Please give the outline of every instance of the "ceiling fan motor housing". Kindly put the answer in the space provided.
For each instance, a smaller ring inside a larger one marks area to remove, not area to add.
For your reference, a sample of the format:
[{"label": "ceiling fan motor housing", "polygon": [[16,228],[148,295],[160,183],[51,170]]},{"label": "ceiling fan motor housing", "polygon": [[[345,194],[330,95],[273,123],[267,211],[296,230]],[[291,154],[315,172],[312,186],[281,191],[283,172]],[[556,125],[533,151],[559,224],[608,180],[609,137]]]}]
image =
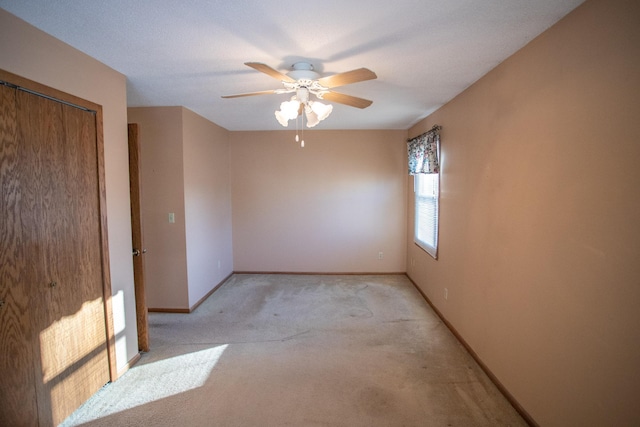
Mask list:
[{"label": "ceiling fan motor housing", "polygon": [[316,80],[321,76],[316,72],[315,72],[312,64],[305,62],[297,62],[292,65],[292,71],[288,72],[286,75],[296,80],[307,80],[311,81]]}]

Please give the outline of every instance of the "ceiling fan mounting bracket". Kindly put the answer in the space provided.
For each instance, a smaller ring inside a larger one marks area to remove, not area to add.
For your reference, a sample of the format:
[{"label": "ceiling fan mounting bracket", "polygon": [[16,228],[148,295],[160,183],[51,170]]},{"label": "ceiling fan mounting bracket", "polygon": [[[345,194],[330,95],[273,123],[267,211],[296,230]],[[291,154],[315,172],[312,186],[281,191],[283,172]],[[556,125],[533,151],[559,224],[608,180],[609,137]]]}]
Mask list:
[{"label": "ceiling fan mounting bracket", "polygon": [[294,70],[310,70],[310,71],[314,70],[314,68],[312,64],[308,62],[304,61],[300,61],[293,64],[292,64],[291,68]]}]

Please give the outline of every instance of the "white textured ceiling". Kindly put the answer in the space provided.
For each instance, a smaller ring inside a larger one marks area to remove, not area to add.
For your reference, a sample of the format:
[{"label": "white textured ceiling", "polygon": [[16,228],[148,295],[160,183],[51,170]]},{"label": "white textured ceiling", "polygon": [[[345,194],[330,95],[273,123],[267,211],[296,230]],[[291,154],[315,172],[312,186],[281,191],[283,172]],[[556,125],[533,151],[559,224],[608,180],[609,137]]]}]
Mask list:
[{"label": "white textured ceiling", "polygon": [[277,80],[243,65],[247,62],[262,62],[284,73],[298,60],[310,61],[323,76],[365,67],[377,73],[378,79],[340,87],[340,92],[373,100],[373,105],[363,110],[334,103],[334,113],[314,129],[406,129],[451,99],[580,4],[583,0],[329,0],[321,2],[282,0],[54,0],[0,0],[0,7],[128,76],[128,106],[184,106],[229,130],[282,130],[273,113],[290,95],[266,95],[222,100],[221,95],[281,88]]}]

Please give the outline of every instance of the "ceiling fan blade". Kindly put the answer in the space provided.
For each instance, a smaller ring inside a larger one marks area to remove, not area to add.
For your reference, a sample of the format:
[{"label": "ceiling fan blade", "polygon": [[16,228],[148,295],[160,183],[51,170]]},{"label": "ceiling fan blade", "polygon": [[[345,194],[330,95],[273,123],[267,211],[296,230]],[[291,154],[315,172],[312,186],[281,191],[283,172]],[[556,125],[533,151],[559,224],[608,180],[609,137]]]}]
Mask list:
[{"label": "ceiling fan blade", "polygon": [[231,95],[220,96],[223,98],[234,98],[250,96],[261,95],[271,94],[280,93],[276,90],[268,90],[264,91],[254,92]]},{"label": "ceiling fan blade", "polygon": [[266,74],[279,80],[291,83],[294,83],[296,80],[280,72],[265,64],[253,62],[248,62],[244,64],[256,70]]},{"label": "ceiling fan blade", "polygon": [[343,104],[354,107],[363,109],[371,105],[373,101],[348,95],[341,93],[331,91],[323,94],[322,99],[334,102]]},{"label": "ceiling fan blade", "polygon": [[325,77],[318,79],[318,81],[323,87],[332,88],[342,86],[348,84],[369,80],[377,78],[377,75],[372,71],[366,68],[358,69]]}]

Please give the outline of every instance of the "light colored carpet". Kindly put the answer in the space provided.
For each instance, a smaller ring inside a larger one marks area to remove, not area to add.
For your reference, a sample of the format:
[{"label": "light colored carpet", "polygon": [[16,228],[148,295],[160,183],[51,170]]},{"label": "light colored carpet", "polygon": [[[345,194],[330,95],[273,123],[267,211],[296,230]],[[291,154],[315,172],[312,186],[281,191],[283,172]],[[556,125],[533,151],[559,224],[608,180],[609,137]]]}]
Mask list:
[{"label": "light colored carpet", "polygon": [[405,276],[234,275],[192,314],[150,313],[151,351],[115,383],[107,385],[64,422],[63,426],[467,426],[526,426],[525,422],[498,391],[466,351],[434,313]]}]

